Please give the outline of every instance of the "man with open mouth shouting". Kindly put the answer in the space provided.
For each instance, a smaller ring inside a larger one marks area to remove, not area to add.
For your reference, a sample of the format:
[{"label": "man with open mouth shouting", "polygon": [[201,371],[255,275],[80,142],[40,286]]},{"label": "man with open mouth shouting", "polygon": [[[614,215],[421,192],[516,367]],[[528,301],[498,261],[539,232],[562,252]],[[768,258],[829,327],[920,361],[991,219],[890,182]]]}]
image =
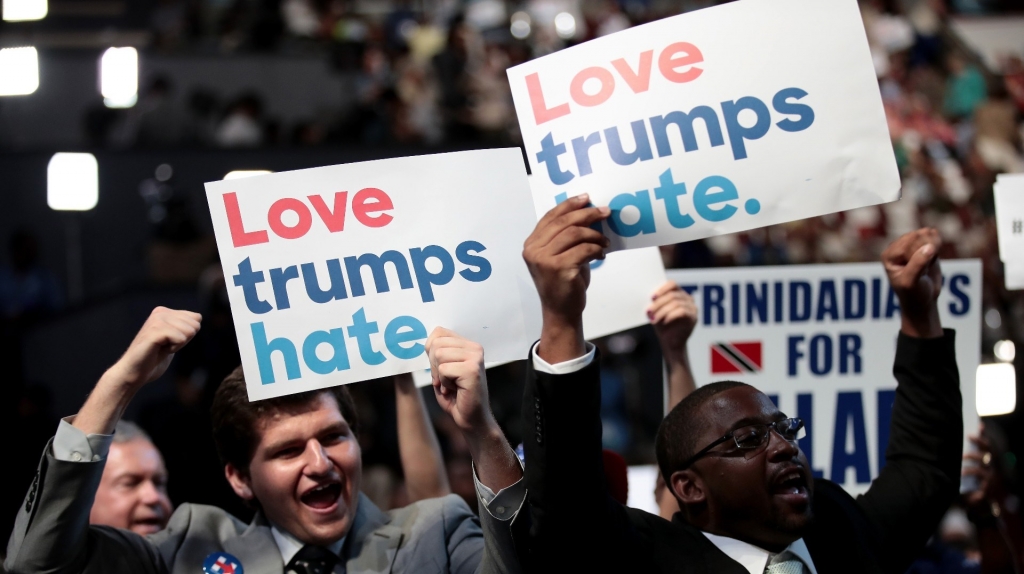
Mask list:
[{"label": "man with open mouth shouting", "polygon": [[[620,505],[609,497],[602,482],[600,376],[595,347],[584,340],[582,328],[590,261],[602,257],[609,241],[589,226],[608,217],[608,208],[590,206],[585,196],[565,201],[542,218],[524,246],[524,255],[542,301],[544,322],[540,341],[532,350],[523,414],[528,433],[524,441],[530,527],[520,546],[529,547],[529,571],[682,572],[716,574],[808,574],[904,572],[928,539],[957,492],[963,436],[962,409],[953,333],[940,327],[937,302],[942,283],[937,254],[941,242],[936,231],[924,229],[902,236],[888,247],[882,257],[889,281],[900,302],[902,326],[898,337],[894,373],[898,382],[885,465],[866,493],[854,499],[833,482],[814,478],[797,442],[803,435],[803,421],[783,414],[765,394],[741,382],[713,382],[688,395],[666,416],[657,435],[656,452],[663,479],[680,505],[672,521]],[[586,546],[573,551],[570,540],[585,540]]]},{"label": "man with open mouth shouting", "polygon": [[359,492],[362,473],[357,414],[346,387],[340,386],[249,403],[241,367],[227,377],[217,391],[212,409],[214,437],[229,482],[236,494],[259,509],[248,526],[217,507],[181,504],[163,531],[144,537],[130,531],[87,523],[111,442],[111,433],[135,392],[164,373],[173,355],[197,334],[202,317],[195,313],[156,308],[120,360],[103,375],[77,416],[64,420],[43,455],[37,474],[16,521],[4,566],[9,572],[239,574],[300,574],[414,572],[515,572],[519,569],[509,527],[526,497],[521,466],[490,411],[482,347],[440,327],[426,341],[436,399],[463,433],[473,458],[481,513],[479,519],[458,495],[428,499],[385,513]]}]

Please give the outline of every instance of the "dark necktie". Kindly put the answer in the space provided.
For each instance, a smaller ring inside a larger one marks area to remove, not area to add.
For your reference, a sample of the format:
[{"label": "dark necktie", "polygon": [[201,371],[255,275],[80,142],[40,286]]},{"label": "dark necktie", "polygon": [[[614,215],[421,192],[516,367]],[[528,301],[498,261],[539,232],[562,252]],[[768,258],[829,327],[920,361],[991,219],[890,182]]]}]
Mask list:
[{"label": "dark necktie", "polygon": [[332,552],[320,546],[308,545],[304,545],[288,564],[285,569],[286,574],[292,573],[297,574],[330,574],[338,561],[338,557]]}]

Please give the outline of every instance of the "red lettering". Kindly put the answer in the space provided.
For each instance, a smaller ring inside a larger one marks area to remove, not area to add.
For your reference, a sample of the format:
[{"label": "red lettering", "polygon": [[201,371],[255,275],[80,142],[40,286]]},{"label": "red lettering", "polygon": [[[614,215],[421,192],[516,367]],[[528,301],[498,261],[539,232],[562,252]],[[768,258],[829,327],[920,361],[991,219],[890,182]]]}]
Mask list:
[{"label": "red lettering", "polygon": [[[613,94],[615,87],[615,83],[614,78],[610,72],[604,68],[595,66],[586,68],[578,73],[572,80],[570,86],[570,95],[574,101],[583,106],[591,107],[599,105],[605,102]],[[588,79],[597,79],[601,85],[597,93],[591,95],[586,93],[583,88],[584,85]]]},{"label": "red lettering", "polygon": [[268,233],[264,230],[249,232],[245,231],[241,218],[238,200],[235,192],[231,192],[223,195],[224,202],[230,230],[233,246],[239,247],[269,242]]},{"label": "red lettering", "polygon": [[335,192],[334,207],[333,212],[329,209],[322,197],[318,195],[313,195],[307,196],[310,202],[330,232],[340,232],[344,230],[346,208],[347,192]]},{"label": "red lettering", "polygon": [[634,93],[640,93],[649,90],[653,58],[653,50],[648,50],[640,53],[640,60],[638,70],[634,72],[624,58],[619,58],[611,62],[614,68],[630,87]]},{"label": "red lettering", "polygon": [[540,82],[538,73],[534,73],[526,76],[525,80],[535,119],[537,125],[569,114],[571,110],[568,103],[557,105],[552,108],[548,108],[545,102]]},{"label": "red lettering", "polygon": [[694,67],[682,72],[678,69],[703,62],[703,55],[695,45],[685,42],[677,42],[666,47],[659,56],[659,68],[663,76],[672,82],[681,83],[691,82],[702,74],[702,68]]},{"label": "red lettering", "polygon": [[393,216],[384,212],[376,216],[370,216],[369,214],[393,209],[393,203],[389,196],[382,190],[375,188],[366,188],[359,191],[353,198],[353,214],[359,222],[368,227],[376,228],[385,226],[393,220]]},{"label": "red lettering", "polygon": [[[277,235],[285,239],[296,239],[305,235],[310,229],[312,222],[311,213],[304,203],[294,198],[282,198],[272,204],[268,213],[268,222],[272,231]],[[299,219],[296,225],[290,227],[284,224],[281,218],[283,212],[291,210],[298,215]]]}]

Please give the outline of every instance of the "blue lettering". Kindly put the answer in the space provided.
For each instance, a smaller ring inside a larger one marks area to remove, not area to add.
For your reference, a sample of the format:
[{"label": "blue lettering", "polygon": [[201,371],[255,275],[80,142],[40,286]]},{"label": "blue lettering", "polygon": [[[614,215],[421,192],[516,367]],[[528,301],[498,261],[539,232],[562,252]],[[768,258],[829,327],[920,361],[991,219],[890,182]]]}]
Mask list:
[{"label": "blue lettering", "polygon": [[[856,472],[856,482],[862,484],[870,482],[870,474],[862,397],[861,392],[841,392],[837,394],[834,438],[830,479],[836,482],[844,482],[847,468],[852,466]],[[854,448],[852,452],[846,451],[847,437],[852,423],[852,428]]]},{"label": "blue lettering", "polygon": [[[721,103],[723,115],[735,160],[747,158],[747,153],[744,140],[756,140],[766,135],[771,125],[771,118],[769,108],[758,98],[747,96],[734,101],[725,101]],[[742,110],[752,110],[756,115],[756,120],[753,126],[745,127],[739,121],[739,115]]]},{"label": "blue lettering", "polygon": [[536,155],[537,161],[545,164],[549,178],[555,185],[562,185],[569,182],[574,178],[574,174],[569,171],[563,171],[559,164],[559,156],[567,151],[565,144],[554,144],[552,133],[549,133],[542,139],[541,144],[542,149]]},{"label": "blue lettering", "polygon": [[356,257],[346,257],[344,261],[353,297],[366,295],[361,273],[364,266],[370,268],[376,292],[381,293],[390,291],[385,265],[388,262],[392,263],[397,273],[401,289],[411,289],[414,285],[405,256],[396,250],[388,250],[379,255],[369,253]]},{"label": "blue lettering", "polygon": [[694,224],[694,219],[688,214],[682,214],[679,204],[679,197],[687,193],[685,183],[675,183],[670,169],[668,169],[659,176],[659,186],[654,189],[655,198],[663,201],[669,223],[675,228],[680,229],[686,228]]},{"label": "blue lettering", "polygon": [[796,280],[790,282],[789,296],[790,318],[790,322],[805,322],[811,317],[811,303],[812,289],[809,282]]},{"label": "blue lettering", "polygon": [[591,163],[589,153],[591,147],[601,142],[601,137],[599,131],[584,137],[577,137],[572,140],[572,145],[578,170],[581,177],[592,173]]},{"label": "blue lettering", "polygon": [[261,380],[261,384],[271,384],[276,382],[272,359],[272,353],[276,351],[281,353],[284,361],[287,378],[293,381],[301,376],[296,350],[291,341],[283,337],[274,339],[268,342],[264,324],[261,322],[251,323],[251,332]]},{"label": "blue lettering", "polygon": [[772,105],[777,112],[784,114],[798,116],[799,120],[785,119],[775,123],[779,128],[787,132],[797,132],[807,129],[813,123],[815,116],[813,109],[808,105],[789,102],[790,99],[798,100],[808,95],[806,91],[798,88],[786,88],[778,92],[773,98]]},{"label": "blue lettering", "polygon": [[650,118],[651,130],[660,158],[671,155],[672,151],[667,132],[668,126],[672,124],[677,126],[686,152],[697,150],[698,145],[693,125],[695,119],[703,119],[712,147],[724,145],[724,139],[716,112],[708,106],[697,106],[688,113],[674,111],[662,116],[655,116]]},{"label": "blue lettering", "polygon": [[820,290],[818,294],[817,312],[815,321],[822,322],[827,314],[830,318],[835,321],[839,320],[838,304],[834,280],[827,279],[820,282]]},{"label": "blue lettering", "polygon": [[839,370],[840,374],[846,374],[851,372],[850,363],[852,363],[852,373],[862,373],[862,364],[861,353],[862,341],[860,335],[853,333],[839,334]]},{"label": "blue lettering", "polygon": [[273,310],[273,307],[267,302],[260,299],[256,289],[256,284],[264,282],[264,275],[262,271],[253,272],[250,260],[248,257],[238,264],[238,274],[233,276],[234,285],[242,287],[244,299],[247,307],[249,311],[255,314],[263,314]]},{"label": "blue lettering", "polygon": [[[432,286],[438,286],[447,284],[453,279],[455,271],[454,262],[446,249],[436,245],[430,245],[423,248],[414,248],[409,251],[414,271],[423,302],[431,302],[435,299]],[[441,262],[441,271],[434,273],[427,270],[426,263],[431,257]]]},{"label": "blue lettering", "polygon": [[748,324],[752,324],[754,320],[753,318],[755,310],[761,323],[768,323],[768,285],[765,281],[760,284],[760,294],[756,289],[754,284],[748,283],[746,287],[746,307],[747,311],[746,316],[746,320]]},{"label": "blue lettering", "polygon": [[886,461],[885,452],[887,448],[889,441],[893,407],[896,395],[896,390],[879,390],[877,393],[878,410],[877,427],[878,445],[878,458],[879,472],[884,468]]},{"label": "blue lettering", "polygon": [[617,127],[608,128],[604,130],[608,150],[612,160],[619,165],[630,165],[638,161],[645,161],[653,158],[650,143],[647,137],[646,127],[643,120],[638,120],[630,123],[637,149],[630,153],[624,152]]},{"label": "blue lettering", "polygon": [[843,284],[844,288],[844,320],[851,320],[862,319],[866,313],[866,285],[864,281],[859,279],[846,279]]},{"label": "blue lettering", "polygon": [[424,345],[418,342],[406,347],[401,345],[427,338],[427,332],[423,324],[416,318],[409,316],[399,316],[390,321],[385,330],[384,337],[385,344],[389,352],[397,358],[406,360],[416,358],[424,352]]},{"label": "blue lettering", "polygon": [[812,435],[814,423],[813,414],[813,395],[809,393],[801,393],[797,395],[797,417],[803,421],[806,432],[804,437],[798,440],[799,449],[804,453],[813,476],[816,478],[823,478],[825,471],[814,468],[813,459],[813,448]]},{"label": "blue lettering", "polygon": [[825,334],[814,335],[810,341],[810,369],[813,374],[817,376],[822,376],[829,373],[832,369],[833,352],[831,338]]},{"label": "blue lettering", "polygon": [[716,323],[720,325],[725,323],[725,312],[722,303],[725,296],[725,292],[722,286],[715,284],[705,284],[703,289],[702,304],[704,308],[704,325],[711,325],[712,310],[717,310],[717,319]]},{"label": "blue lettering", "polygon": [[330,288],[325,290],[320,287],[315,267],[312,262],[301,264],[302,275],[307,295],[311,301],[320,304],[328,303],[333,300],[339,300],[348,298],[339,259],[331,259],[326,261],[330,283]]},{"label": "blue lettering", "polygon": [[458,273],[465,279],[472,282],[482,282],[489,278],[492,272],[492,267],[488,260],[475,254],[485,251],[486,247],[482,244],[476,241],[465,241],[457,246],[456,251],[456,258],[463,264],[476,267],[475,271],[466,268]]},{"label": "blue lettering", "polygon": [[[656,228],[648,190],[642,190],[634,194],[624,193],[615,196],[609,204],[611,214],[607,221],[608,225],[613,232],[623,237],[633,237],[641,234],[650,234],[655,232]],[[635,207],[639,212],[639,218],[637,222],[627,225],[622,219],[622,211],[629,206]]]},{"label": "blue lettering", "polygon": [[970,285],[970,277],[964,274],[957,274],[951,277],[949,286],[951,295],[957,300],[949,303],[949,310],[952,315],[957,316],[962,316],[968,313],[970,309],[970,299],[966,292],[960,287]]},{"label": "blue lettering", "polygon": [[797,376],[797,367],[799,359],[804,357],[805,353],[800,350],[800,345],[805,339],[805,337],[801,335],[792,335],[788,337],[788,375],[791,377]]},{"label": "blue lettering", "polygon": [[[701,217],[708,221],[717,222],[723,221],[731,217],[737,210],[736,206],[726,205],[716,209],[711,206],[716,204],[738,199],[738,194],[736,188],[730,180],[721,176],[709,176],[700,181],[697,185],[694,192],[694,208]],[[710,192],[716,188],[720,191]]]},{"label": "blue lettering", "polygon": [[[327,331],[314,331],[307,336],[303,343],[303,359],[307,367],[316,374],[325,375],[333,372],[346,370],[350,368],[344,337],[343,329],[338,328]],[[327,360],[321,360],[316,353],[318,347],[325,343],[331,346],[333,352],[331,358]]]},{"label": "blue lettering", "polygon": [[287,288],[287,282],[292,279],[298,278],[299,274],[297,267],[293,265],[283,269],[277,268],[270,269],[270,276],[276,303],[278,311],[290,308],[290,303]]},{"label": "blue lettering", "polygon": [[347,332],[349,337],[356,339],[360,356],[363,362],[368,365],[378,365],[382,363],[386,360],[384,354],[374,350],[370,335],[380,332],[376,321],[367,322],[366,319],[364,309],[361,308],[352,315],[353,324],[347,328]]}]

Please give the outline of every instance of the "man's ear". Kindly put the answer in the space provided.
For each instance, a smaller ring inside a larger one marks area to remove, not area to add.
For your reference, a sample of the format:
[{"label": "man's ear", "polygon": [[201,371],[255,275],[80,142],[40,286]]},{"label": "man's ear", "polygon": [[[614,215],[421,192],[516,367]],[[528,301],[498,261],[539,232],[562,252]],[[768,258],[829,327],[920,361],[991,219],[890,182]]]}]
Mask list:
[{"label": "man's ear", "polygon": [[676,498],[680,503],[681,507],[705,503],[707,499],[707,493],[702,478],[695,472],[690,469],[675,471],[670,477],[670,486],[672,491]]},{"label": "man's ear", "polygon": [[230,463],[225,465],[225,476],[236,495],[246,501],[251,501],[254,497],[251,485],[251,480],[247,472],[243,472]]}]

